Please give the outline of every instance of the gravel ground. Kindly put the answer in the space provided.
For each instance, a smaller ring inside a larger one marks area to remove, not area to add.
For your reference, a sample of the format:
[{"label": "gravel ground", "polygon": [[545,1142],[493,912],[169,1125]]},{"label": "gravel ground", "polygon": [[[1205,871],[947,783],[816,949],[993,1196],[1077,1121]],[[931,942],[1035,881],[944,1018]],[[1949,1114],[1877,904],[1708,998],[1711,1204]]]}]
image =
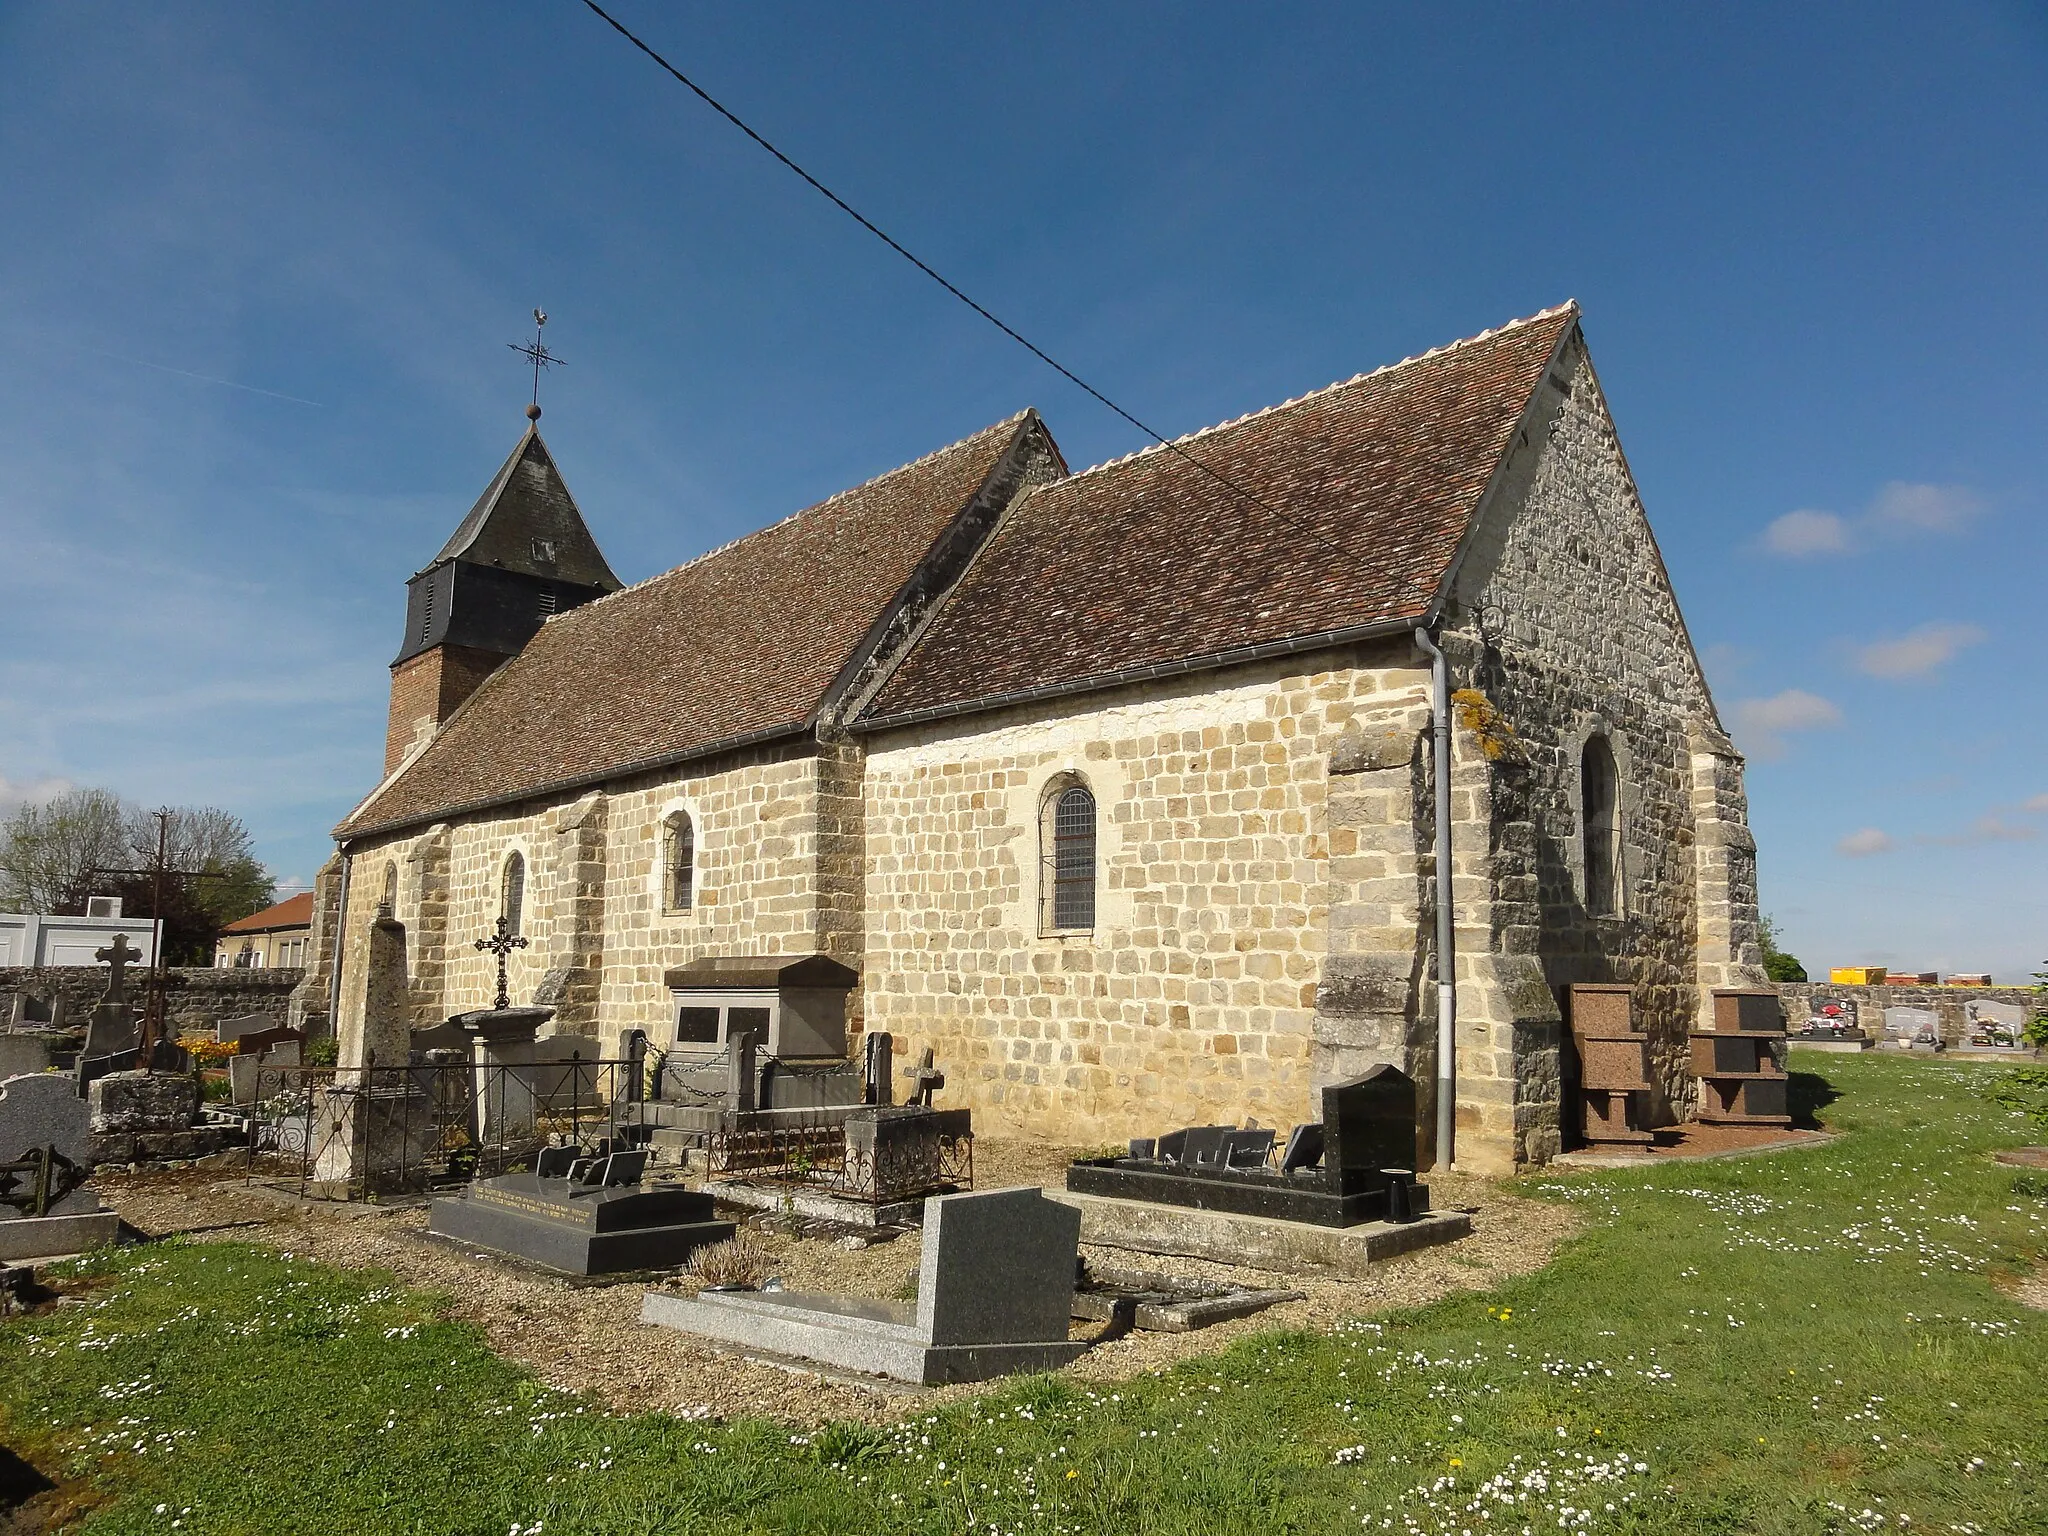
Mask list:
[{"label": "gravel ground", "polygon": [[[575,1283],[429,1239],[424,1207],[300,1207],[197,1170],[134,1176],[104,1175],[94,1182],[102,1198],[142,1233],[255,1242],[340,1266],[386,1269],[409,1285],[448,1297],[448,1316],[478,1324],[497,1351],[558,1388],[587,1393],[620,1411],[660,1410],[708,1418],[761,1414],[799,1425],[846,1418],[880,1423],[984,1388],[883,1389],[719,1353],[674,1330],[641,1326],[638,1317],[644,1283]],[[1486,1181],[1448,1175],[1429,1178],[1435,1207],[1474,1209],[1474,1235],[1460,1242],[1387,1261],[1361,1280],[1287,1276],[1194,1260],[1085,1248],[1090,1261],[1262,1288],[1302,1290],[1306,1299],[1189,1334],[1135,1333],[1092,1350],[1067,1369],[1078,1378],[1110,1382],[1218,1351],[1244,1332],[1273,1327],[1324,1329],[1345,1318],[1412,1306],[1540,1268],[1578,1224],[1573,1211],[1519,1198]],[[900,1296],[917,1268],[916,1234],[853,1251],[826,1240],[760,1232],[787,1288],[881,1298]],[[975,1149],[978,1188],[1058,1184],[1075,1149],[980,1137]],[[1099,1325],[1082,1324],[1073,1337],[1091,1337]]]}]

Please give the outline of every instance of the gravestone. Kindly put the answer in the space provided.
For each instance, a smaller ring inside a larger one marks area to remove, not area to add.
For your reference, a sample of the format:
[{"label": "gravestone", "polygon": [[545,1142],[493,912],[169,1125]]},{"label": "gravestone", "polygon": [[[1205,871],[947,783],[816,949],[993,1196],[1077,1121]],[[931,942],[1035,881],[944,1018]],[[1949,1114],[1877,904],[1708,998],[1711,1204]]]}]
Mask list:
[{"label": "gravestone", "polygon": [[887,1032],[870,1032],[865,1037],[863,1049],[863,1104],[885,1106],[893,1104],[893,1081],[892,1077],[893,1035]]},{"label": "gravestone", "polygon": [[1378,1064],[1359,1078],[1323,1090],[1324,1166],[1373,1173],[1391,1169],[1413,1171],[1417,1164],[1417,1093],[1414,1081],[1392,1065]]},{"label": "gravestone", "polygon": [[1134,1141],[1131,1156],[1082,1159],[1069,1166],[1065,1187],[1074,1194],[1178,1206],[1265,1219],[1342,1228],[1368,1222],[1410,1220],[1428,1211],[1428,1192],[1414,1177],[1417,1160],[1417,1095],[1414,1081],[1392,1065],[1380,1064],[1357,1078],[1322,1089],[1322,1122],[1294,1128],[1277,1170],[1267,1166],[1275,1134],[1269,1129],[1222,1126],[1186,1127],[1159,1136],[1143,1156]]},{"label": "gravestone", "polygon": [[230,1020],[223,1020],[216,1027],[216,1039],[220,1041],[239,1041],[248,1035],[259,1032],[275,1030],[279,1025],[279,1020],[267,1014],[249,1014]]},{"label": "gravestone", "polygon": [[906,1100],[907,1104],[927,1108],[931,1107],[935,1093],[946,1085],[946,1077],[934,1064],[933,1048],[925,1047],[916,1066],[905,1070],[903,1075],[912,1085],[910,1097]]},{"label": "gravestone", "polygon": [[[47,1167],[0,1175],[0,1263],[85,1251],[112,1242],[118,1234],[119,1214],[104,1210],[85,1182],[93,1168],[93,1146],[87,1109],[69,1079],[55,1074],[39,1074],[0,1082],[0,1164],[47,1160]],[[15,1202],[31,1206],[32,1181],[38,1172],[47,1180],[44,1216],[24,1213]]]},{"label": "gravestone", "polygon": [[24,995],[18,992],[0,992],[0,1030],[12,1030],[22,1027],[27,1021]]},{"label": "gravestone", "polygon": [[848,1189],[879,1204],[913,1199],[953,1188],[946,1175],[960,1141],[972,1136],[970,1110],[939,1110],[908,1105],[865,1107],[852,1111],[844,1122],[844,1183]]},{"label": "gravestone", "polygon": [[916,1303],[886,1302],[799,1292],[705,1292],[694,1298],[652,1291],[643,1300],[642,1320],[737,1345],[925,1385],[986,1380],[1013,1373],[1056,1369],[1078,1357],[1088,1345],[1068,1338],[1078,1254],[1080,1213],[1029,1188],[939,1196],[927,1202]]},{"label": "gravestone", "polygon": [[[58,1155],[84,1172],[89,1172],[92,1164],[88,1106],[78,1098],[69,1080],[55,1073],[11,1078],[0,1085],[0,1159],[11,1160],[37,1148],[54,1146]],[[98,1202],[89,1192],[78,1188],[50,1209],[54,1215],[98,1210]]]},{"label": "gravestone", "polygon": [[2023,1034],[2027,1021],[2026,1010],[2015,1004],[1979,999],[1968,999],[1964,1005],[1964,1029],[1962,1048],[1972,1051],[1993,1051],[2032,1054]]},{"label": "gravestone", "polygon": [[66,1051],[70,1044],[69,1037],[55,1035],[43,1030],[23,1030],[11,1032],[0,1031],[0,1080],[16,1076],[42,1073],[54,1065],[58,1055]]},{"label": "gravestone", "polygon": [[139,1042],[139,1028],[132,1009],[122,1004],[101,1004],[93,1009],[88,1018],[85,1039],[81,1047],[81,1057],[95,1058],[136,1049]]},{"label": "gravestone", "polygon": [[263,1058],[251,1052],[229,1057],[227,1064],[230,1087],[230,1102],[238,1106],[251,1106],[257,1100]]},{"label": "gravestone", "polygon": [[477,1182],[460,1195],[434,1201],[428,1229],[433,1234],[569,1274],[584,1276],[675,1267],[685,1263],[697,1248],[732,1238],[736,1225],[716,1218],[712,1196],[677,1185],[645,1186],[642,1181],[649,1155],[645,1150],[613,1150],[607,1142],[602,1156],[588,1156],[574,1146],[540,1149],[533,1171]]},{"label": "gravestone", "polygon": [[1884,1010],[1884,1043],[1888,1048],[1936,1050],[1941,1048],[1939,1016],[1935,1009],[1910,1006],[1887,1006]]},{"label": "gravestone", "polygon": [[112,1073],[91,1083],[88,1095],[90,1131],[95,1135],[170,1133],[187,1129],[196,1121],[200,1089],[191,1075],[133,1071]]}]

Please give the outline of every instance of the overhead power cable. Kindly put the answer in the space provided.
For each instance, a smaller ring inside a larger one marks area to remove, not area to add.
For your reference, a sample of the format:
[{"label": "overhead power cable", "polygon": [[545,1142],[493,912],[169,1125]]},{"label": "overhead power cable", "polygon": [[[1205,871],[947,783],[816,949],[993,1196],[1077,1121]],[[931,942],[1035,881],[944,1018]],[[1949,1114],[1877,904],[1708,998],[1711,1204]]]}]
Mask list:
[{"label": "overhead power cable", "polygon": [[1347,551],[1316,529],[1252,493],[1171,440],[1077,375],[938,272],[791,158],[593,0],[582,0],[586,7],[683,86],[900,257],[1054,371],[1175,456],[1183,460],[1239,498],[1317,540],[1338,555],[1348,555]]}]

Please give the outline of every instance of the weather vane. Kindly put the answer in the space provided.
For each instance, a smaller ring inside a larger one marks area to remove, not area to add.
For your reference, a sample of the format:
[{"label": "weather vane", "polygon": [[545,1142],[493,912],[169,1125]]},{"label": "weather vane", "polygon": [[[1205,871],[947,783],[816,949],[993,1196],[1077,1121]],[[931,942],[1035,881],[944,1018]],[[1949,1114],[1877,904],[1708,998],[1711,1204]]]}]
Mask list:
[{"label": "weather vane", "polygon": [[533,399],[526,412],[530,420],[537,420],[541,414],[538,399],[539,378],[542,370],[557,365],[565,365],[562,360],[547,349],[542,340],[542,329],[548,320],[545,312],[537,308],[532,311],[537,331],[532,344],[508,343],[509,347],[530,361],[533,368]]}]

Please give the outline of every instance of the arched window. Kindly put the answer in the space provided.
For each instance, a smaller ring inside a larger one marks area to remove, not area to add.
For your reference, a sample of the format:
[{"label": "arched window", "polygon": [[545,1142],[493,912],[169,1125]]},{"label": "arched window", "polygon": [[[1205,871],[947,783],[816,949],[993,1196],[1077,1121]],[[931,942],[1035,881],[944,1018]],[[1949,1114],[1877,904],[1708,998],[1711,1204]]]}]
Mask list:
[{"label": "arched window", "polygon": [[1071,783],[1048,796],[1042,822],[1042,926],[1046,932],[1090,931],[1095,923],[1096,871],[1096,801],[1087,786]]},{"label": "arched window", "polygon": [[508,933],[517,934],[523,931],[523,905],[525,885],[525,862],[522,854],[516,851],[507,858],[503,874],[501,911],[506,920]]},{"label": "arched window", "polygon": [[380,918],[388,920],[395,917],[398,894],[398,870],[395,862],[391,862],[386,865],[378,912]]},{"label": "arched window", "polygon": [[1605,734],[1595,734],[1588,739],[1581,757],[1581,831],[1585,873],[1585,905],[1589,914],[1610,917],[1620,912],[1620,826],[1618,777],[1614,754]]},{"label": "arched window", "polygon": [[694,827],[687,813],[678,811],[668,818],[665,855],[666,861],[665,902],[669,912],[683,912],[692,909],[694,898]]}]

